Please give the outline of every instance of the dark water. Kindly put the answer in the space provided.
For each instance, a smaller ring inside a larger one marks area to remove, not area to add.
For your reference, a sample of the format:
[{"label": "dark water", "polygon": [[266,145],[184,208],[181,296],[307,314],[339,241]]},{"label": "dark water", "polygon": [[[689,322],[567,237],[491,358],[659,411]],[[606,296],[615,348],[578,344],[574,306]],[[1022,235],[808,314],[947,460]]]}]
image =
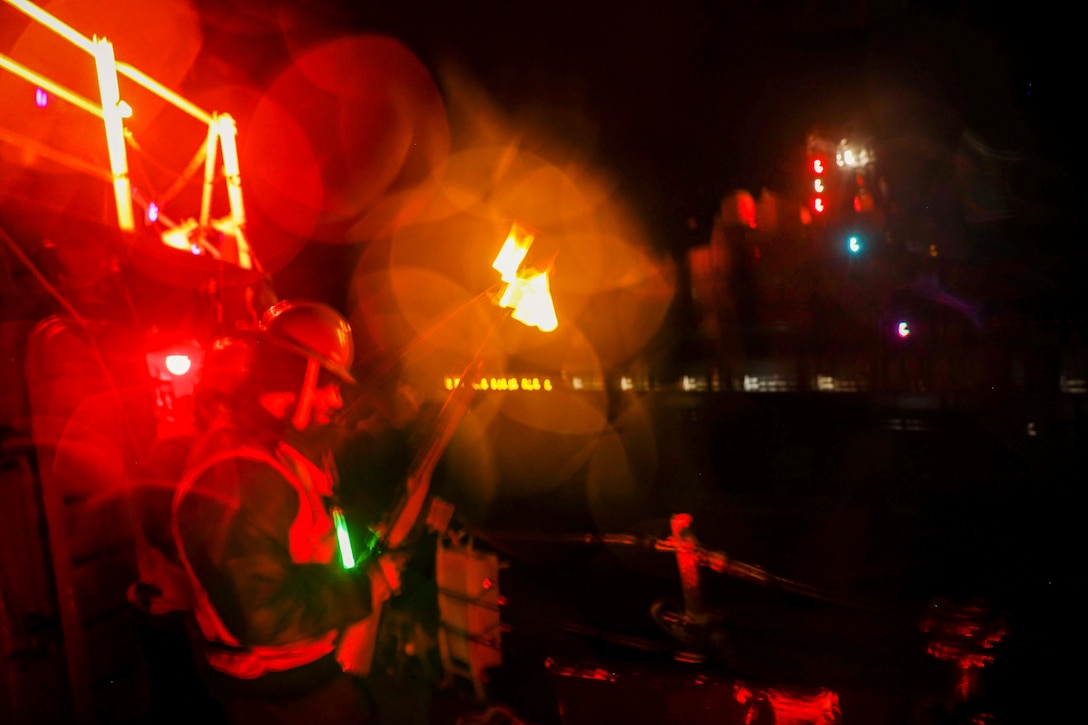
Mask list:
[{"label": "dark water", "polygon": [[[970,604],[981,627],[1004,631],[973,692],[976,710],[994,715],[997,722],[1040,722],[1063,711],[1062,698],[1047,694],[1065,677],[1061,654],[1077,624],[1072,618],[1072,596],[1080,576],[1075,563],[1077,479],[1084,473],[1076,417],[1047,416],[1023,402],[846,396],[744,395],[700,396],[643,396],[654,426],[659,456],[648,491],[611,520],[630,522],[621,531],[600,529],[600,513],[587,503],[586,482],[575,476],[564,486],[533,498],[493,502],[479,529],[516,533],[494,541],[509,564],[502,577],[506,605],[508,662],[538,663],[547,655],[563,661],[608,662],[663,678],[689,672],[672,657],[678,644],[650,614],[656,602],[681,612],[684,606],[674,555],[642,548],[571,542],[566,534],[636,533],[644,542],[667,539],[671,514],[690,512],[700,545],[762,568],[780,579],[777,585],[760,584],[702,569],[701,586],[705,608],[714,614],[712,632],[700,632],[704,672],[835,689],[842,696],[845,722],[954,722],[966,715],[953,708],[954,667],[925,653],[936,635],[922,631],[923,621]],[[620,690],[599,692],[602,708]]]}]

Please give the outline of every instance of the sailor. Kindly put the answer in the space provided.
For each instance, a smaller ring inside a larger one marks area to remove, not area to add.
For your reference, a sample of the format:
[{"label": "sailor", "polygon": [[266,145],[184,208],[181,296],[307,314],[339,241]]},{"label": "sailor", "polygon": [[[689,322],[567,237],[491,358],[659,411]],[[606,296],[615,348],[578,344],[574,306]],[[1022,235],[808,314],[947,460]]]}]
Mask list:
[{"label": "sailor", "polygon": [[336,658],[337,641],[345,628],[364,619],[399,588],[400,564],[389,555],[350,569],[339,551],[332,510],[337,475],[330,451],[320,452],[321,435],[342,405],[341,385],[354,383],[351,370],[354,354],[353,334],[346,320],[330,306],[307,300],[285,300],[265,311],[255,332],[247,373],[227,409],[214,416],[204,437],[196,443],[173,503],[172,530],[178,554],[192,588],[192,611],[206,661],[209,689],[222,703],[233,723],[363,723],[374,716],[357,678],[344,672]]}]

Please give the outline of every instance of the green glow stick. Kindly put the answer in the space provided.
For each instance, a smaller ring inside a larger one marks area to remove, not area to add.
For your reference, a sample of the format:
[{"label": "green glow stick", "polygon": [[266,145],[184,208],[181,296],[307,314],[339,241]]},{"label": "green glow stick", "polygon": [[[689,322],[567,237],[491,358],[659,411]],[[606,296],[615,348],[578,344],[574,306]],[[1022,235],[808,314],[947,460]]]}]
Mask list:
[{"label": "green glow stick", "polygon": [[345,569],[353,569],[356,564],[356,560],[352,548],[350,537],[347,528],[345,518],[342,511],[339,507],[333,507],[332,514],[339,546],[342,564]]}]

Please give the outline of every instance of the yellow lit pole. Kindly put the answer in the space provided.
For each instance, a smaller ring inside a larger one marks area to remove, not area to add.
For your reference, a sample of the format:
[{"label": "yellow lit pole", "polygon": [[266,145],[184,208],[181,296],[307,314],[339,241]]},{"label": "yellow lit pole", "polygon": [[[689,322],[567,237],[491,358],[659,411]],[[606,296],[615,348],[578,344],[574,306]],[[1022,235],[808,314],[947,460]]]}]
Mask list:
[{"label": "yellow lit pole", "polygon": [[117,62],[117,72],[135,82],[139,85],[196,119],[204,123],[212,123],[212,114],[179,95],[125,62]]},{"label": "yellow lit pole", "polygon": [[215,176],[219,142],[218,138],[219,126],[214,119],[209,125],[205,145],[205,164],[203,189],[199,225],[201,230],[207,229],[210,221],[211,205]]},{"label": "yellow lit pole", "polygon": [[[185,112],[204,123],[211,123],[212,115],[130,65],[124,62],[115,64],[116,72],[130,79]],[[91,55],[95,55],[94,42],[51,14],[27,0],[3,0],[7,3]]]},{"label": "yellow lit pole", "polygon": [[56,96],[89,113],[103,119],[103,111],[97,104],[81,95],[62,86],[46,77],[39,74],[5,55],[0,54],[0,69],[7,70],[51,94]]},{"label": "yellow lit pole", "polygon": [[253,269],[254,263],[245,232],[246,218],[241,187],[240,168],[236,140],[236,127],[233,118],[227,114],[220,114],[216,117],[219,141],[223,156],[223,166],[237,247],[238,265],[245,269]]},{"label": "yellow lit pole", "polygon": [[[116,61],[112,45],[105,39],[90,39],[28,0],[3,0],[95,58],[102,108],[0,54],[0,68],[13,72],[83,109],[102,118],[104,122],[120,228],[127,231],[134,230],[133,200],[124,143],[126,132],[123,121],[133,110],[119,98],[118,74],[125,76],[187,114],[208,125],[208,133],[204,148],[205,173],[199,224],[201,233],[211,225],[211,206],[218,156],[220,149],[230,205],[229,227],[237,248],[237,263],[244,269],[260,268],[245,235],[246,219],[241,186],[235,122],[229,115],[209,113],[130,65]],[[164,240],[170,247],[176,245]]]},{"label": "yellow lit pole", "polygon": [[131,114],[131,109],[121,101],[120,97],[114,53],[112,44],[104,38],[95,38],[92,48],[95,61],[102,105],[102,110],[112,174],[119,227],[125,231],[133,231],[135,226],[131,191],[124,140],[124,129],[123,118]]},{"label": "yellow lit pole", "polygon": [[25,0],[4,0],[9,4],[22,12],[32,19],[49,28],[73,44],[87,52],[93,54],[93,42],[57,18],[34,4]]}]

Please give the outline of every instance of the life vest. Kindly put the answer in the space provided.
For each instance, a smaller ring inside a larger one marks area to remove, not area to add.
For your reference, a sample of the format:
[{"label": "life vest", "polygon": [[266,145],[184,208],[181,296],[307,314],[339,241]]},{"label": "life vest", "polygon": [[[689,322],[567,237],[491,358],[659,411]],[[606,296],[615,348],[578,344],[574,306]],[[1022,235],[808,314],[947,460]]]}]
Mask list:
[{"label": "life vest", "polygon": [[339,629],[334,629],[318,637],[284,645],[246,646],[224,625],[187,558],[178,522],[178,510],[184,498],[203,474],[217,464],[233,460],[249,460],[267,464],[276,470],[298,492],[299,508],[289,532],[290,557],[295,563],[331,563],[336,554],[337,546],[333,521],[325,507],[323,498],[332,494],[332,478],[329,472],[320,469],[294,449],[281,443],[273,454],[261,449],[245,446],[227,449],[212,455],[185,475],[178,487],[173,500],[171,525],[179,556],[192,588],[192,611],[208,645],[207,658],[214,669],[242,679],[252,679],[270,672],[289,670],[312,662],[334,651]]}]

